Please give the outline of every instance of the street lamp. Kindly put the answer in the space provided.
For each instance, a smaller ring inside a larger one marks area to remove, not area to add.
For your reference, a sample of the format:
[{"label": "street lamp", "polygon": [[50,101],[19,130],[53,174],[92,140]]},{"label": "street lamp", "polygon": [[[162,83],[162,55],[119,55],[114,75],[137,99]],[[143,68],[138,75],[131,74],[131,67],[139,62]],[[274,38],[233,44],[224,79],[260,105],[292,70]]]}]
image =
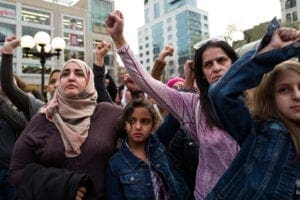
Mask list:
[{"label": "street lamp", "polygon": [[[32,36],[26,35],[21,38],[21,46],[24,50],[26,58],[27,58],[29,53],[35,56],[40,58],[40,62],[42,67],[41,74],[41,92],[45,100],[46,101],[47,101],[47,97],[46,93],[44,89],[45,81],[44,79],[45,69],[46,58],[50,58],[53,56],[57,56],[57,59],[59,59],[60,53],[65,47],[65,42],[63,38],[57,37],[53,38],[50,46],[50,37],[48,33],[41,31],[40,31],[35,34],[34,39]],[[35,45],[37,51],[33,51],[31,50]],[[51,48],[55,51],[54,52],[50,52]]]}]

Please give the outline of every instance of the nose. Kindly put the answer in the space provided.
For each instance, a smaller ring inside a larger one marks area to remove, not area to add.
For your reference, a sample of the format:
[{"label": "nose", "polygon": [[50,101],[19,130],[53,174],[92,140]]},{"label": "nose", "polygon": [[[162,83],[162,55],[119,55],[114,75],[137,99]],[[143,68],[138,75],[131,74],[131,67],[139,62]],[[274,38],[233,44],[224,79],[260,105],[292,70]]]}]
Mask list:
[{"label": "nose", "polygon": [[217,73],[221,71],[222,70],[222,66],[218,63],[219,62],[213,61],[212,71],[215,73]]},{"label": "nose", "polygon": [[58,85],[58,81],[57,79],[54,85],[54,89],[56,89]]},{"label": "nose", "polygon": [[300,101],[300,90],[298,88],[294,90],[293,95],[293,99],[299,101]]},{"label": "nose", "polygon": [[142,126],[141,127],[141,122],[139,121],[138,120],[135,124],[135,128],[136,130],[140,130]]}]

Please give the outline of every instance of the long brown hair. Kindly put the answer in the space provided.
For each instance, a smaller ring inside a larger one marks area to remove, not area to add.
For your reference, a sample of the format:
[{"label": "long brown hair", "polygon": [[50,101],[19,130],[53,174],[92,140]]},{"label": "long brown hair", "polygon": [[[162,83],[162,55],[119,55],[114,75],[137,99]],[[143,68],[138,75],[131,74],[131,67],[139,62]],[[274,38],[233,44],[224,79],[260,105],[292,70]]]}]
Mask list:
[{"label": "long brown hair", "polygon": [[254,118],[261,120],[275,119],[281,121],[286,127],[289,131],[296,149],[297,158],[300,158],[300,128],[295,124],[297,123],[288,119],[280,113],[275,101],[275,82],[278,75],[284,71],[288,70],[292,70],[296,72],[300,75],[300,63],[293,61],[286,61],[281,63],[274,68],[269,74],[265,74],[261,82],[254,92],[253,105],[253,112]]},{"label": "long brown hair", "polygon": [[200,91],[200,98],[201,110],[203,110],[208,128],[212,129],[213,126],[223,129],[222,125],[219,123],[218,118],[215,113],[212,105],[209,99],[208,94],[209,83],[205,77],[202,67],[202,56],[205,51],[206,50],[211,47],[215,47],[220,48],[225,52],[230,59],[232,63],[236,61],[238,59],[237,55],[234,50],[227,42],[223,41],[216,41],[212,40],[207,42],[202,46],[198,49],[196,51],[194,57],[194,61],[195,79],[198,87]]}]

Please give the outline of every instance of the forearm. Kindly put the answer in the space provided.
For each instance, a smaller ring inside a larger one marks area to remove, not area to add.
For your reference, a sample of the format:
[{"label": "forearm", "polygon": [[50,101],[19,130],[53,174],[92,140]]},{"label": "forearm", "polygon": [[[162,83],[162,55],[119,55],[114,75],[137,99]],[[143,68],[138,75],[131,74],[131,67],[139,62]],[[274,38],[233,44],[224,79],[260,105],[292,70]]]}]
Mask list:
[{"label": "forearm", "polygon": [[2,54],[1,70],[0,73],[1,85],[2,89],[7,96],[16,107],[27,115],[29,112],[29,99],[27,94],[20,89],[14,84],[13,77],[12,67],[13,63],[13,55],[11,54]]},{"label": "forearm", "polygon": [[156,59],[156,60],[152,69],[151,74],[152,77],[157,80],[162,81],[162,76],[164,68],[165,70],[166,62],[163,60]]},{"label": "forearm", "polygon": [[196,102],[191,102],[193,98],[187,93],[181,93],[171,88],[159,81],[152,78],[150,74],[139,64],[132,51],[128,45],[127,45],[118,50],[118,52],[125,66],[131,77],[138,86],[143,91],[156,100],[157,104],[164,108],[173,114],[180,122],[184,118],[188,118],[188,114],[192,113],[193,107]]},{"label": "forearm", "polygon": [[94,77],[95,87],[98,94],[98,97],[97,102],[108,102],[112,103],[113,102],[105,86],[105,66],[101,67],[100,67],[95,64],[93,66]]}]

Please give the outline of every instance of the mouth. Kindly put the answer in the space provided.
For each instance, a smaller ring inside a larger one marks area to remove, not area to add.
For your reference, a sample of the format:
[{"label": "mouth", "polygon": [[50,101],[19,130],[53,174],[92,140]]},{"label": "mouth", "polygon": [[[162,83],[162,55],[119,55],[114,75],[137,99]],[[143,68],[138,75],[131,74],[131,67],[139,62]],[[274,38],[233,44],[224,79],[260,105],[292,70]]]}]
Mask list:
[{"label": "mouth", "polygon": [[139,138],[143,136],[143,134],[141,133],[134,133],[133,135],[134,137]]},{"label": "mouth", "polygon": [[300,105],[298,105],[290,107],[292,110],[300,112]]},{"label": "mouth", "polygon": [[223,75],[217,75],[219,76],[214,76],[212,79],[213,82],[217,82],[222,76]]}]

